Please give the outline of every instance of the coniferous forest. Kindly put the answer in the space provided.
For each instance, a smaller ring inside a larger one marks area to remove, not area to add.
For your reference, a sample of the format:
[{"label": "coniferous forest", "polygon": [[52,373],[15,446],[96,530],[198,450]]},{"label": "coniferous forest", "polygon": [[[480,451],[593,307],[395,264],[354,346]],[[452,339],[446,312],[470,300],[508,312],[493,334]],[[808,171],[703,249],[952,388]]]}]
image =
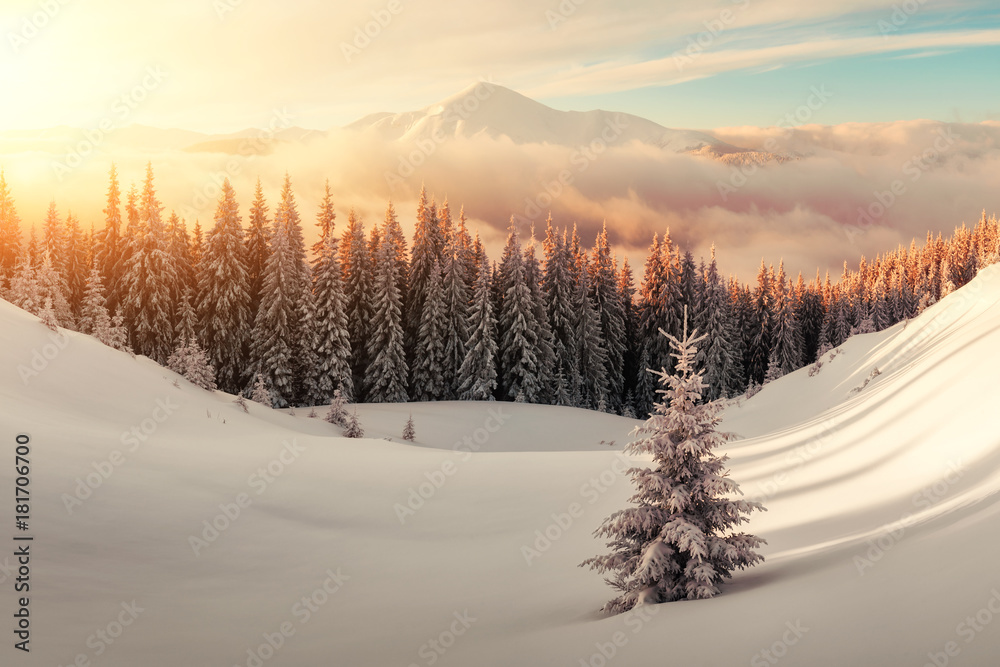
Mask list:
[{"label": "coniferous forest", "polygon": [[641,278],[613,253],[606,226],[591,244],[571,228],[548,218],[542,239],[524,238],[512,221],[501,258],[489,258],[479,237],[469,229],[463,209],[455,216],[447,200],[439,205],[422,190],[417,206],[414,238],[406,239],[391,202],[382,221],[368,229],[353,211],[339,221],[328,185],[317,216],[318,242],[307,248],[291,179],[287,175],[278,202],[266,202],[259,181],[245,216],[228,180],[223,184],[211,227],[191,228],[158,199],[153,168],[149,164],[142,184],[123,192],[116,169],[111,166],[102,225],[85,230],[77,218],[50,205],[44,221],[25,230],[4,176],[0,173],[0,283],[3,297],[49,323],[93,335],[106,344],[148,357],[179,372],[201,386],[271,401],[274,407],[328,404],[337,390],[354,402],[500,400],[575,406],[632,416],[650,413],[659,387],[649,368],[671,370],[674,363],[663,332],[679,338],[686,310],[691,324],[706,336],[693,363],[704,376],[707,400],[737,396],[812,362],[853,334],[879,331],[914,315],[972,279],[979,268],[998,261],[998,220],[983,215],[973,229],[960,225],[949,239],[932,236],[844,268],[841,276],[792,277],[762,260],[755,283],[724,276],[713,257],[697,258],[673,241],[668,230],[653,237]]}]

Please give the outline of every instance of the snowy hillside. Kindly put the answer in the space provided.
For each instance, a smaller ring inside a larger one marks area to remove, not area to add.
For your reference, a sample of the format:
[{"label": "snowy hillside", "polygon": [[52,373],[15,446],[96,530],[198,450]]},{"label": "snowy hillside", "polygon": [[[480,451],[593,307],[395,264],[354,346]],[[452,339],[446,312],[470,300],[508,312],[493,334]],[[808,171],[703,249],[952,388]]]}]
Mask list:
[{"label": "snowy hillside", "polygon": [[[519,665],[852,665],[993,664],[1000,651],[1000,581],[995,574],[1000,548],[1000,434],[996,388],[1000,368],[1000,267],[995,266],[912,321],[849,341],[812,376],[807,367],[768,385],[756,397],[727,409],[723,426],[743,438],[730,444],[732,477],[770,510],[754,516],[748,530],[768,540],[764,564],[735,577],[717,599],[661,605],[606,619],[595,612],[613,592],[579,562],[605,549],[590,533],[631,494],[620,452],[635,421],[573,409],[502,403],[399,404],[359,407],[366,439],[342,439],[340,429],[298,411],[293,416],[251,404],[247,415],[224,394],[203,392],[147,360],[130,358],[78,333],[57,338],[32,316],[0,301],[0,425],[10,453],[17,433],[30,433],[32,449],[32,651],[28,657],[5,645],[3,664],[64,665],[87,662],[110,666]],[[14,456],[0,470],[0,484],[9,500],[0,505],[0,524],[14,534]],[[0,577],[8,610],[13,609],[13,556],[0,556]],[[417,442],[401,441],[402,424],[412,412]]]},{"label": "snowy hillside", "polygon": [[571,147],[585,146],[599,136],[614,137],[615,142],[637,141],[675,152],[686,152],[706,149],[713,154],[725,154],[743,151],[707,134],[695,131],[669,129],[649,120],[629,114],[597,110],[582,112],[556,110],[502,86],[484,82],[475,84],[452,96],[421,110],[394,114],[384,113],[374,114],[349,125],[349,129],[377,132],[386,141],[408,141],[427,140],[435,137],[468,138],[480,136],[507,137],[516,144],[548,144]]}]

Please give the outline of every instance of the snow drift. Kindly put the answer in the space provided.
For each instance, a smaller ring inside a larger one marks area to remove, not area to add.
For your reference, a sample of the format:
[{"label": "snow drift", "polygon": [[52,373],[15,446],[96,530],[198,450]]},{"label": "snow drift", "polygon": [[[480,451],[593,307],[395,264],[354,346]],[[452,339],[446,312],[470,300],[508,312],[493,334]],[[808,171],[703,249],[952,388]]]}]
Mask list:
[{"label": "snow drift", "polygon": [[[996,388],[1000,366],[1000,267],[993,267],[913,320],[847,342],[812,375],[803,368],[728,409],[723,427],[741,437],[728,445],[733,478],[770,510],[754,516],[747,530],[768,540],[765,564],[737,575],[718,598],[639,609],[623,616],[603,617],[595,611],[613,594],[598,576],[576,566],[605,547],[590,534],[607,514],[624,506],[631,491],[620,452],[635,421],[573,409],[491,402],[360,406],[367,438],[349,441],[331,424],[250,404],[248,414],[224,394],[204,392],[147,360],[130,358],[77,333],[57,337],[32,316],[0,301],[0,432],[11,453],[16,433],[29,433],[32,445],[32,652],[15,656],[19,664],[68,665],[82,659],[105,665],[568,665],[992,665],[1000,651],[1000,578],[996,573],[1000,536],[1000,435]],[[14,530],[13,455],[0,472],[7,500],[0,505],[0,524]],[[8,609],[13,606],[13,548],[0,561]],[[417,442],[405,443],[398,437],[412,412]],[[1,650],[13,661],[13,640]]]}]

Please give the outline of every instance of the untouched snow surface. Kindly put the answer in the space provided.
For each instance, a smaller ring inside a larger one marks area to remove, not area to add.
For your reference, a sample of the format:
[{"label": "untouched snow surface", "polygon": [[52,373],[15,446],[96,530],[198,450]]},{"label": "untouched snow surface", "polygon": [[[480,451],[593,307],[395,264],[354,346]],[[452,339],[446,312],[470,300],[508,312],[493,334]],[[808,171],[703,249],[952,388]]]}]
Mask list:
[{"label": "untouched snow surface", "polygon": [[[599,576],[576,565],[606,548],[591,532],[631,494],[619,455],[635,421],[580,410],[502,403],[456,403],[359,406],[367,439],[342,439],[340,429],[297,410],[294,416],[250,404],[247,415],[227,395],[205,393],[145,359],[133,359],[72,332],[58,346],[36,318],[0,301],[0,432],[8,458],[0,468],[1,584],[5,617],[14,613],[14,438],[21,431],[31,435],[31,654],[16,652],[8,629],[2,665],[223,666],[352,666],[809,665],[994,665],[1000,653],[1000,516],[1000,418],[996,389],[1000,368],[1000,267],[994,267],[914,320],[880,333],[852,338],[813,378],[803,368],[726,411],[724,427],[742,436],[728,445],[733,478],[770,510],[753,516],[749,530],[767,539],[766,563],[736,576],[716,599],[655,606],[608,619],[595,611],[613,594]],[[418,442],[401,441],[402,425],[412,411]]]}]

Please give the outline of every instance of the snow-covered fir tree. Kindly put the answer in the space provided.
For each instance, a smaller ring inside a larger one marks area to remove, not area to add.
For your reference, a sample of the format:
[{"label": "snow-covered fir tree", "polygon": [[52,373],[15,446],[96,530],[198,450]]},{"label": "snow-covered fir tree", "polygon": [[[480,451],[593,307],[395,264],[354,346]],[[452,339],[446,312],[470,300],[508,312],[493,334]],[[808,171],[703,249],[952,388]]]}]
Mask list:
[{"label": "snow-covered fir tree", "polygon": [[372,274],[371,259],[363,225],[353,208],[349,214],[347,227],[339,245],[339,252],[345,298],[345,309],[348,328],[351,356],[350,361],[353,378],[354,396],[359,400],[364,398],[364,377],[369,361],[367,354],[367,344],[371,315],[371,286]]},{"label": "snow-covered fir tree", "polygon": [[421,310],[421,318],[415,347],[411,395],[418,401],[434,401],[446,398],[448,383],[445,374],[447,329],[445,296],[443,291],[441,271],[437,259],[432,262],[425,286],[424,300]]},{"label": "snow-covered fir tree", "polygon": [[16,206],[7,183],[4,171],[0,168],[0,289],[5,288],[14,272],[20,255],[22,242],[19,216],[16,211]]},{"label": "snow-covered fir tree", "polygon": [[79,322],[79,329],[82,333],[94,335],[95,331],[109,329],[111,325],[111,317],[106,306],[106,301],[101,274],[96,259],[87,278]]},{"label": "snow-covered fir tree", "polygon": [[126,323],[131,336],[132,346],[136,352],[164,364],[173,349],[173,326],[172,317],[175,307],[171,300],[171,292],[178,279],[169,250],[168,241],[161,218],[162,205],[156,195],[152,165],[149,163],[137,214],[137,225],[129,224],[129,245],[122,278],[122,304]]},{"label": "snow-covered fir tree", "polygon": [[199,345],[196,339],[192,338],[181,342],[168,359],[167,367],[197,386],[209,391],[216,390],[215,370],[206,353]]},{"label": "snow-covered fir tree", "polygon": [[346,408],[347,400],[339,386],[334,392],[327,415],[325,417],[325,421],[341,426],[346,427],[348,422],[348,414]]},{"label": "snow-covered fir tree", "polygon": [[491,276],[488,260],[484,257],[481,261],[470,312],[469,324],[470,332],[466,355],[459,373],[459,397],[463,400],[491,400],[497,385],[497,361],[498,349],[496,339],[496,325],[491,295]]},{"label": "snow-covered fir tree", "polygon": [[353,374],[350,366],[351,345],[347,314],[347,299],[345,293],[337,239],[333,232],[333,211],[321,214],[320,220],[321,232],[326,218],[329,218],[327,233],[317,249],[317,255],[313,270],[315,314],[317,391],[322,403],[329,401],[337,387],[348,397],[353,396],[354,390]]},{"label": "snow-covered fir tree", "polygon": [[748,520],[750,511],[764,509],[760,503],[732,498],[740,493],[737,483],[730,479],[724,465],[727,459],[712,452],[728,438],[716,430],[720,420],[718,403],[701,403],[704,386],[701,374],[695,373],[693,366],[700,338],[695,331],[688,335],[686,321],[682,338],[668,336],[675,350],[676,374],[658,373],[663,398],[645,423],[635,431],[641,437],[628,445],[627,453],[653,457],[653,468],[633,467],[628,472],[637,490],[630,500],[634,505],[611,515],[595,533],[607,539],[612,553],[586,560],[582,565],[609,574],[608,582],[620,592],[602,608],[608,613],[623,613],[638,605],[714,597],[719,591],[719,584],[736,570],[747,568],[763,560],[754,549],[765,542],[759,538],[733,529]]},{"label": "snow-covered fir tree", "polygon": [[215,225],[206,235],[198,280],[199,303],[196,308],[199,319],[199,337],[217,373],[219,386],[226,392],[237,393],[246,383],[248,335],[251,321],[249,280],[247,270],[242,226],[234,191],[228,179],[224,179],[215,215]]},{"label": "snow-covered fir tree", "polygon": [[399,244],[394,238],[398,224],[391,204],[387,210],[381,239],[374,262],[373,310],[370,333],[367,343],[370,362],[366,373],[367,389],[366,395],[369,402],[406,402],[408,395],[406,389],[409,374],[404,347],[404,333],[402,323],[402,297],[399,287]]},{"label": "snow-covered fir tree", "polygon": [[[445,334],[443,364],[443,373],[446,386],[444,398],[451,400],[459,399],[460,370],[466,355],[469,336],[469,305],[471,298],[471,292],[465,280],[465,270],[462,265],[461,248],[457,240],[458,236],[453,236],[446,249],[444,269],[444,328]],[[456,234],[462,233],[461,226]]]},{"label": "snow-covered fir tree", "polygon": [[402,439],[411,442],[415,440],[415,428],[413,420],[412,414],[410,414],[402,432]]},{"label": "snow-covered fir tree", "polygon": [[272,242],[272,251],[266,264],[259,310],[256,316],[251,345],[252,368],[269,393],[270,407],[286,408],[294,398],[293,340],[298,331],[292,327],[297,322],[298,304],[301,293],[297,290],[299,286],[295,255],[289,245],[286,228],[276,225]]},{"label": "snow-covered fir tree", "polygon": [[266,381],[262,373],[255,373],[254,381],[250,396],[251,400],[267,407],[273,407],[273,399],[267,386]]},{"label": "snow-covered fir tree", "polygon": [[578,374],[580,381],[577,398],[578,406],[597,410],[601,404],[607,405],[610,388],[607,375],[607,354],[601,335],[600,320],[592,299],[589,284],[589,273],[585,265],[577,284],[574,306],[576,311],[575,332],[575,339],[577,343]]},{"label": "snow-covered fir tree", "polygon": [[502,297],[499,320],[501,333],[500,352],[502,375],[502,388],[505,395],[512,400],[521,394],[526,402],[538,402],[542,391],[542,369],[540,355],[540,325],[535,319],[535,303],[527,283],[523,258],[514,219],[511,218],[507,242],[498,275],[502,291]]},{"label": "snow-covered fir tree", "polygon": [[351,438],[364,438],[364,430],[360,423],[356,410],[355,409],[348,418],[344,433],[344,437]]}]

